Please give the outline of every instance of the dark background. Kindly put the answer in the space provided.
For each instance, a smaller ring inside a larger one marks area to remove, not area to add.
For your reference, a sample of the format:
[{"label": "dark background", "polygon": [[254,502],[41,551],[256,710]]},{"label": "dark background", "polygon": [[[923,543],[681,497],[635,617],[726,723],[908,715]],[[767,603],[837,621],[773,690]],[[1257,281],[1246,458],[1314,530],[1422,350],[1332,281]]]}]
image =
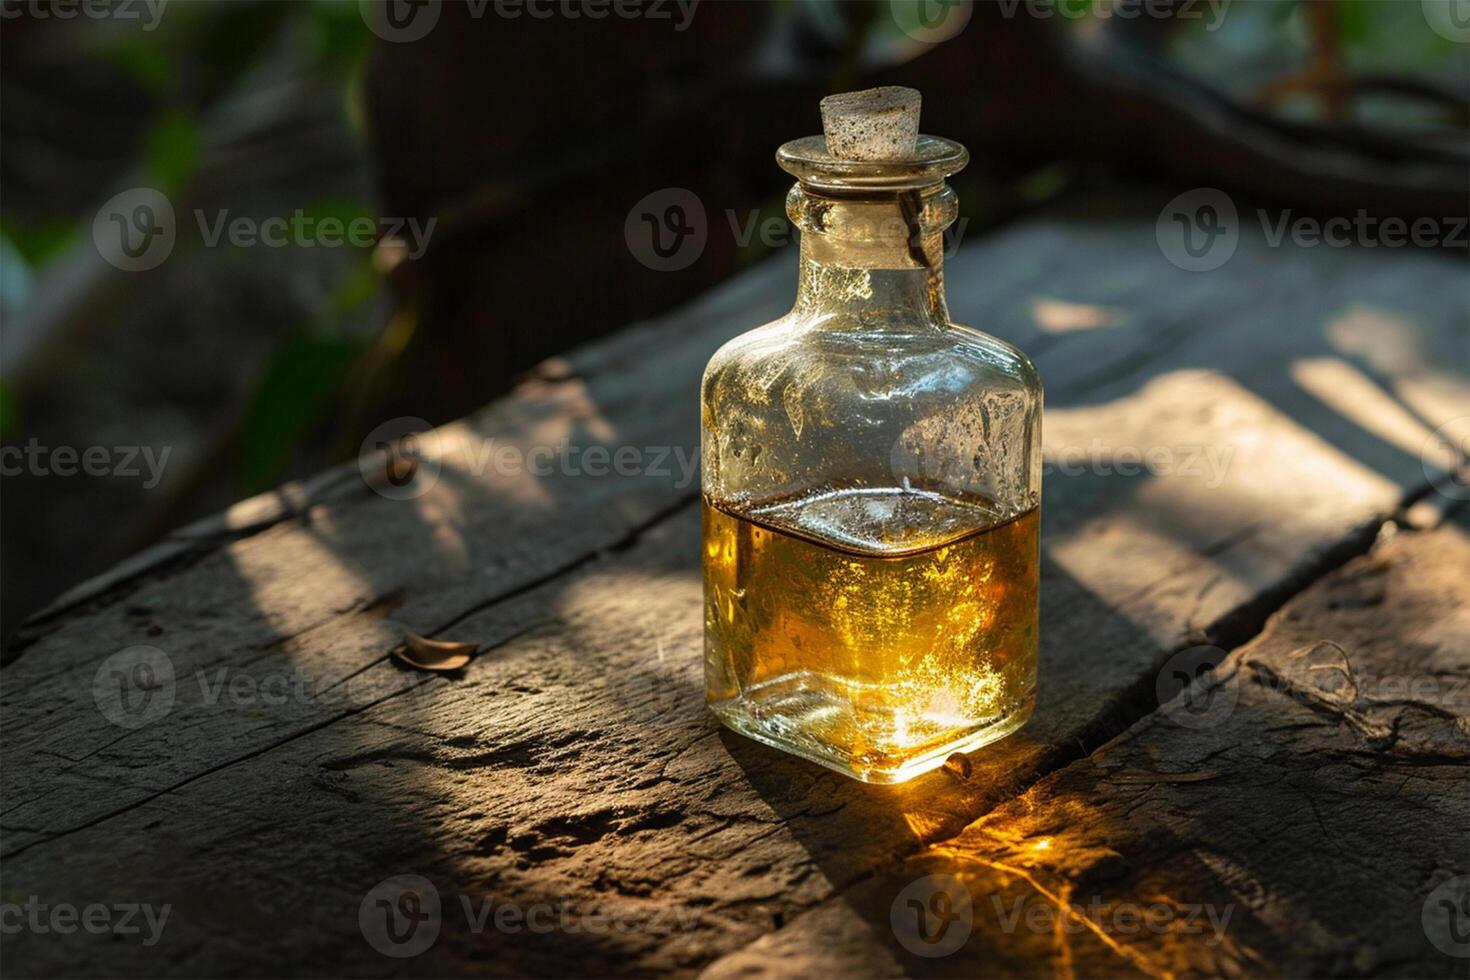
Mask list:
[{"label": "dark background", "polygon": [[[924,92],[924,130],[964,141],[975,161],[955,182],[971,237],[1075,194],[1219,187],[1240,199],[1301,214],[1450,219],[1465,214],[1470,47],[1454,29],[1470,22],[1465,0],[1286,0],[1207,2],[722,2],[629,4],[595,20],[583,4],[488,4],[169,0],[157,18],[144,3],[4,2],[0,4],[0,434],[6,447],[131,447],[170,451],[162,478],[43,474],[28,466],[4,477],[0,505],[0,625],[6,633],[59,592],[196,517],[353,456],[374,426],[401,415],[445,423],[497,396],[541,359],[679,304],[783,247],[737,234],[730,221],[781,219],[788,179],[771,158],[780,142],[820,130],[816,102],[825,93],[878,84],[909,84]],[[194,214],[265,219],[297,212],[314,217],[436,220],[424,253],[410,260],[392,240],[364,246],[207,244]],[[178,239],[162,265],[133,273],[103,263],[92,231],[101,207],[118,192],[142,186],[162,192],[174,206]],[[688,188],[704,205],[705,248],[685,269],[663,272],[638,260],[624,229],[635,203],[666,188]]]}]

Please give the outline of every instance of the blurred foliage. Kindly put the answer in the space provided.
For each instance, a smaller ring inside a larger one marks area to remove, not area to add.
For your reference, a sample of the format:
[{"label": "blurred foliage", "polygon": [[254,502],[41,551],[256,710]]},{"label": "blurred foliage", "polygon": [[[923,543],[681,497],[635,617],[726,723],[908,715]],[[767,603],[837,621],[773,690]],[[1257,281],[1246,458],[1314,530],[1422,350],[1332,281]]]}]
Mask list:
[{"label": "blurred foliage", "polygon": [[8,385],[0,379],[0,437],[8,437],[13,434],[18,416],[17,408],[14,397]]},{"label": "blurred foliage", "polygon": [[[147,178],[168,195],[186,195],[210,154],[209,120],[221,101],[250,84],[250,73],[285,50],[296,65],[340,88],[344,128],[361,139],[365,128],[360,79],[372,39],[355,0],[174,4],[152,33],[96,31],[85,43],[89,54],[136,88],[152,106],[134,153]],[[372,301],[383,289],[369,250],[349,265],[309,322],[287,331],[243,407],[233,436],[242,490],[258,491],[280,476],[303,445],[321,434],[322,423],[335,412],[347,417],[341,427],[366,411],[413,331],[413,313],[374,322]],[[1298,70],[1314,56],[1312,32],[1303,24],[1307,0],[1230,0],[1217,21],[1209,4],[1195,4],[1202,16],[1153,25],[1167,29],[1169,57],[1193,74],[1242,100],[1252,100],[1270,83]],[[1341,0],[1332,4],[1344,70],[1443,80],[1464,77],[1464,49],[1426,28],[1420,3],[1401,0]],[[917,55],[911,33],[932,17],[928,0],[852,6],[829,0],[781,0],[772,8],[844,52],[847,74],[859,60],[894,61]],[[53,261],[89,239],[91,213],[20,223],[0,213],[0,310],[8,316],[22,309]],[[1118,16],[1119,0],[1015,0],[1022,17],[1041,4],[1072,30],[1096,30]],[[303,208],[312,221],[333,218],[345,223],[376,216],[369,202],[330,199]],[[1416,117],[1396,104],[1365,98],[1355,108],[1354,122],[1397,127]],[[1039,202],[1067,184],[1065,170],[1042,169],[1022,182],[1022,197]],[[1308,87],[1275,105],[1282,114],[1316,118],[1321,108]],[[0,425],[12,432],[16,421],[16,393],[0,388]],[[757,233],[740,258],[753,262],[768,250]],[[781,215],[781,202],[773,200],[760,214]],[[986,195],[973,193],[964,198],[983,207]],[[355,449],[338,433],[331,443]]]},{"label": "blurred foliage", "polygon": [[[359,369],[364,356],[376,346],[373,338],[343,329],[343,321],[363,312],[382,289],[381,275],[375,269],[368,249],[325,299],[318,313],[318,323],[288,335],[275,349],[257,386],[241,426],[238,468],[242,492],[255,493],[274,485],[298,446],[307,441],[336,407],[359,400],[349,388],[352,381],[366,382],[368,372]],[[345,200],[320,201],[301,209],[304,217],[316,223],[331,218],[347,226],[356,221],[376,221],[376,213],[364,203]]]},{"label": "blurred foliage", "polygon": [[43,267],[67,249],[83,229],[81,222],[54,221],[24,225],[15,224],[0,215],[0,232],[7,246],[15,251],[30,269],[34,270]]},{"label": "blurred foliage", "polygon": [[[1320,0],[1281,0],[1274,2],[1232,0],[1216,27],[1179,32],[1172,40],[1169,53],[1174,64],[1241,101],[1256,102],[1261,91],[1323,54],[1307,21],[1308,6]],[[1464,47],[1429,28],[1423,5],[1405,0],[1336,0],[1330,4],[1338,49],[1331,54],[1340,59],[1345,78],[1371,76],[1413,80],[1463,93],[1469,64]],[[1349,118],[1358,124],[1397,130],[1436,125],[1445,114],[1433,105],[1403,98],[1368,95],[1353,99]],[[1316,92],[1300,91],[1275,106],[1276,113],[1289,118],[1315,122],[1324,119],[1324,105]]]},{"label": "blurred foliage", "polygon": [[164,97],[174,80],[173,62],[168,51],[161,45],[145,39],[128,37],[116,40],[104,46],[100,52],[101,57],[119,67],[135,84],[156,97]]},{"label": "blurred foliage", "polygon": [[170,196],[183,189],[194,168],[200,153],[201,136],[197,125],[187,113],[181,110],[169,110],[150,129],[147,135],[145,153],[147,171],[159,189]]},{"label": "blurred foliage", "polygon": [[[143,131],[135,153],[147,182],[177,201],[187,200],[192,180],[208,153],[207,121],[218,103],[249,84],[248,77],[267,58],[279,58],[283,48],[298,66],[341,88],[344,128],[362,138],[363,120],[359,81],[371,36],[354,0],[304,0],[300,2],[193,3],[172,5],[153,31],[73,31],[87,58],[112,67],[152,104],[151,121]],[[336,407],[360,404],[363,394],[346,390],[355,377],[383,371],[384,365],[375,363],[375,372],[353,371],[366,351],[383,351],[368,320],[369,302],[381,292],[382,280],[367,249],[352,263],[309,323],[291,329],[275,348],[240,411],[232,451],[241,491],[252,494],[270,486]],[[8,315],[23,308],[48,266],[90,235],[91,214],[78,214],[68,220],[20,222],[0,215],[0,309]],[[313,228],[326,218],[347,225],[377,218],[376,209],[367,201],[341,199],[312,202],[300,209]],[[17,423],[16,400],[8,387],[0,401],[5,432],[13,431]]]},{"label": "blurred foliage", "polygon": [[309,435],[327,413],[365,346],[360,339],[347,335],[302,331],[288,336],[274,352],[255,391],[254,398],[244,418],[240,442],[239,467],[241,481],[246,492],[252,493],[267,489],[287,463],[295,447]]},{"label": "blurred foliage", "polygon": [[[1310,52],[1310,36],[1304,22],[1306,7],[1315,4],[1330,5],[1348,67],[1354,70],[1397,72],[1413,76],[1437,75],[1466,67],[1465,47],[1429,29],[1423,5],[1416,0],[1212,0],[1219,4],[1218,15],[1211,2],[1197,2],[1181,9],[1187,14],[1168,21],[1174,40],[1176,61],[1192,69],[1204,67],[1209,80],[1231,90],[1243,81],[1256,82],[1256,72],[1287,72]],[[1087,31],[1118,17],[1122,0],[1018,0],[1056,11],[1056,20]],[[1250,68],[1245,79],[1228,69]]]}]

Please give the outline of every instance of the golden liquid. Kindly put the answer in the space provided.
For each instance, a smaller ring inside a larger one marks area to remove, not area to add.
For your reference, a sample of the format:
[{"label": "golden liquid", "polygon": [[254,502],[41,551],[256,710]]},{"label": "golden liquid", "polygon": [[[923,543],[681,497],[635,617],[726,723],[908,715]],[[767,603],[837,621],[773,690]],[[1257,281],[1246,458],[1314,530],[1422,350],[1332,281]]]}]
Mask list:
[{"label": "golden liquid", "polygon": [[1014,730],[1028,717],[1034,697],[1039,585],[1038,508],[998,523],[986,501],[957,500],[906,490],[840,492],[813,499],[754,508],[738,516],[706,501],[703,514],[707,698],[724,722],[746,734],[871,782],[896,782],[941,764],[951,752],[974,748]]}]

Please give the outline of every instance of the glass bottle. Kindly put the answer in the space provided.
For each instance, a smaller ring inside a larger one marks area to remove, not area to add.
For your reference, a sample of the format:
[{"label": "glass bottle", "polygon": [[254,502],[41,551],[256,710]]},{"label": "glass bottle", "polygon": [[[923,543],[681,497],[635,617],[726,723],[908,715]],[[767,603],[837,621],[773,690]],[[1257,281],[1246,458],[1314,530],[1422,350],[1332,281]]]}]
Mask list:
[{"label": "glass bottle", "polygon": [[709,361],[702,383],[702,462],[706,694],[711,709],[733,730],[867,782],[898,783],[1020,728],[1034,705],[1037,646],[1042,385],[1033,364],[1020,350],[994,337],[949,321],[942,279],[943,233],[957,215],[957,197],[944,181],[969,161],[961,144],[917,133],[918,93],[907,89],[878,89],[823,99],[824,133],[782,145],[776,159],[798,181],[787,197],[788,215],[801,232],[799,293],[790,314],[726,343]]}]

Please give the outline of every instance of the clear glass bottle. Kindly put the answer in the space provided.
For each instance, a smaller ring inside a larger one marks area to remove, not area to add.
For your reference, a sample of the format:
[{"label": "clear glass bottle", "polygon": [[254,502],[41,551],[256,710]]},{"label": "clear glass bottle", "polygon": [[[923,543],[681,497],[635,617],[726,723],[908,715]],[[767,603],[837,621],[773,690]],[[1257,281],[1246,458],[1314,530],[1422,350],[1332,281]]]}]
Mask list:
[{"label": "clear glass bottle", "polygon": [[[942,287],[943,232],[957,216],[957,197],[944,181],[968,162],[968,151],[953,141],[924,136],[885,150],[893,127],[870,111],[838,157],[831,120],[823,137],[800,139],[779,148],[777,162],[798,180],[787,198],[788,215],[801,231],[799,294],[790,314],[729,341],[711,358],[702,383],[702,427],[706,689],[710,708],[733,730],[865,781],[898,783],[1018,729],[1033,710],[1036,677],[1042,386],[1032,362],[1012,345],[949,320]],[[836,98],[912,101],[911,128],[917,131],[917,92],[874,90]],[[876,132],[878,150],[861,142]]]}]

